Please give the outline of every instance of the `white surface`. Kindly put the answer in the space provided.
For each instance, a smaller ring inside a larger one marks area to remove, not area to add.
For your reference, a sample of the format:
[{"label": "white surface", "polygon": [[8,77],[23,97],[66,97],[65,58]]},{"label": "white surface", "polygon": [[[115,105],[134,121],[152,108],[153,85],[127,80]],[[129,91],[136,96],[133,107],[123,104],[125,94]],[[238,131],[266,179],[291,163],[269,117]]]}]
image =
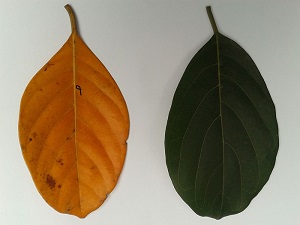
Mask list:
[{"label": "white surface", "polygon": [[[0,144],[0,225],[75,225],[79,224],[132,225],[194,225],[198,224],[243,225],[299,225],[300,179],[299,152],[300,114],[300,2],[273,0],[250,1],[242,0],[205,1],[171,0],[166,1],[122,0],[91,0],[87,1],[43,0],[0,0]],[[185,204],[174,190],[165,165],[164,144],[164,134],[168,113],[176,86],[192,56],[200,49],[213,34],[205,9],[206,5],[211,5],[220,32],[239,43],[253,58],[266,82],[276,106],[280,135],[280,147],[275,168],[268,183],[245,211],[237,215],[226,217],[219,221],[198,216]],[[117,186],[107,200],[100,208],[83,219],[58,213],[46,204],[35,188],[22,156],[18,140],[17,124],[20,99],[27,84],[34,75],[59,49],[70,35],[70,24],[68,15],[63,6],[69,2],[77,16],[79,30],[82,38],[109,70],[117,82],[128,104],[131,122],[130,136],[128,142],[128,152],[123,172]]]}]

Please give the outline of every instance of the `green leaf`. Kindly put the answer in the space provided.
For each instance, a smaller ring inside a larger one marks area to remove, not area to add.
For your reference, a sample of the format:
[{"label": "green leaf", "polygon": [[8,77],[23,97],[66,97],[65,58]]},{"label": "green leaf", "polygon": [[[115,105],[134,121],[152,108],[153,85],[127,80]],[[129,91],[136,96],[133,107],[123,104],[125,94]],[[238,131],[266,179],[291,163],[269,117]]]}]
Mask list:
[{"label": "green leaf", "polygon": [[215,34],[196,54],[187,67],[175,92],[168,119],[165,136],[165,147],[166,161],[170,177],[176,190],[183,200],[198,214],[202,216],[207,216],[217,219],[243,211],[260,191],[268,180],[274,166],[279,145],[278,130],[274,105],[265,83],[259,71],[250,56],[235,42],[219,33],[211,12],[210,6],[206,8]]}]

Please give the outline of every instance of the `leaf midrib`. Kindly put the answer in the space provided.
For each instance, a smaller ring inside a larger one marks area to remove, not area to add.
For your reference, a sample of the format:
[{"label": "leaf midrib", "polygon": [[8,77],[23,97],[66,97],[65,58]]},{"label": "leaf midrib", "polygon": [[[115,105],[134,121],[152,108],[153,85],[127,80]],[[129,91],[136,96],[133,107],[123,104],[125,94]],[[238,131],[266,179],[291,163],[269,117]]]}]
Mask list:
[{"label": "leaf midrib", "polygon": [[221,78],[220,59],[219,33],[217,30],[214,30],[216,38],[217,61],[218,77],[219,96],[219,103],[220,121],[221,130],[222,148],[222,155],[223,169],[222,178],[223,176],[222,185],[222,198],[221,203],[220,210],[219,214],[221,215],[223,204],[224,194],[225,196],[224,189],[224,179],[225,181],[224,173],[225,161],[224,154],[225,156],[224,149],[224,131],[223,124],[222,105],[222,89]]},{"label": "leaf midrib", "polygon": [[[77,134],[77,107],[76,88],[76,71],[77,73],[76,66],[76,41],[75,41],[77,36],[76,29],[74,31],[72,28],[72,35],[71,33],[72,43],[72,60],[73,78],[72,76],[73,82],[73,90],[74,108],[74,131],[75,129],[74,135],[75,153],[75,159],[77,175],[77,179],[80,184],[79,172],[78,157]],[[79,186],[78,188],[79,204],[81,210],[81,194]]]},{"label": "leaf midrib", "polygon": [[222,145],[222,150],[223,156],[222,154],[223,160],[223,176],[222,187],[223,185],[222,192],[222,197],[220,209],[219,216],[221,216],[222,209],[224,196],[224,163],[225,159],[224,158],[224,131],[223,126],[222,107],[222,88],[221,79],[220,60],[220,48],[219,37],[220,33],[219,32],[210,7],[209,5],[208,7],[206,7],[207,12],[213,31],[216,38],[217,54],[217,61],[218,75],[219,95],[219,106],[220,118]]}]

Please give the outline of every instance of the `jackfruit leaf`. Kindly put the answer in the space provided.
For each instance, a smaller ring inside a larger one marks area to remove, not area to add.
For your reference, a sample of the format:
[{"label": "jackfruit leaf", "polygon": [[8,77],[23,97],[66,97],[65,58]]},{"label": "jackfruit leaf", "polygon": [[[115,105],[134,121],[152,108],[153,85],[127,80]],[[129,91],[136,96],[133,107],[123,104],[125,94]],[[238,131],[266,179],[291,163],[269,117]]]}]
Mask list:
[{"label": "jackfruit leaf", "polygon": [[127,141],[129,130],[129,117],[127,107],[123,97],[113,78],[105,67],[81,39],[78,35],[76,29],[76,20],[70,5],[65,6],[70,16],[72,31],[70,37],[58,52],[40,69],[27,86],[21,99],[19,119],[19,138],[23,156],[36,186],[39,192],[48,204],[61,213],[71,214],[83,218],[96,209],[104,202],[110,192],[114,189],[122,169],[127,149]]},{"label": "jackfruit leaf", "polygon": [[219,33],[210,7],[207,7],[207,12],[215,34],[196,54],[188,65],[179,83],[174,95],[168,118],[165,135],[165,154],[169,174],[176,190],[181,197],[198,215],[211,217],[217,219],[243,211],[260,191],[268,180],[274,166],[279,144],[278,129],[274,105],[265,83],[255,64],[248,54],[235,42]]}]

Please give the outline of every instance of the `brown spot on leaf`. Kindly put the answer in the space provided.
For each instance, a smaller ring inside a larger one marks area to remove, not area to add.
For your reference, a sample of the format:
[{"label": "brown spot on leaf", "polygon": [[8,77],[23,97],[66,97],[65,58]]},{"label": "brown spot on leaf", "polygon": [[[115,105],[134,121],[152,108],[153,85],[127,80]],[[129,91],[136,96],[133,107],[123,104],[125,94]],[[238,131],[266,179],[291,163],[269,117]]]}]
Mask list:
[{"label": "brown spot on leaf", "polygon": [[48,68],[54,65],[53,63],[47,63],[45,66],[44,71],[47,71]]},{"label": "brown spot on leaf", "polygon": [[63,160],[64,159],[59,158],[61,159],[57,160],[57,163],[61,164],[59,165],[64,165]]},{"label": "brown spot on leaf", "polygon": [[52,189],[55,188],[56,184],[56,182],[52,176],[48,174],[46,180],[47,185]]},{"label": "brown spot on leaf", "polygon": [[59,183],[58,188],[61,188],[61,185]]},{"label": "brown spot on leaf", "polygon": [[31,137],[29,137],[29,142],[33,141],[33,137],[34,139],[37,135],[37,133],[35,132],[33,132]]}]

